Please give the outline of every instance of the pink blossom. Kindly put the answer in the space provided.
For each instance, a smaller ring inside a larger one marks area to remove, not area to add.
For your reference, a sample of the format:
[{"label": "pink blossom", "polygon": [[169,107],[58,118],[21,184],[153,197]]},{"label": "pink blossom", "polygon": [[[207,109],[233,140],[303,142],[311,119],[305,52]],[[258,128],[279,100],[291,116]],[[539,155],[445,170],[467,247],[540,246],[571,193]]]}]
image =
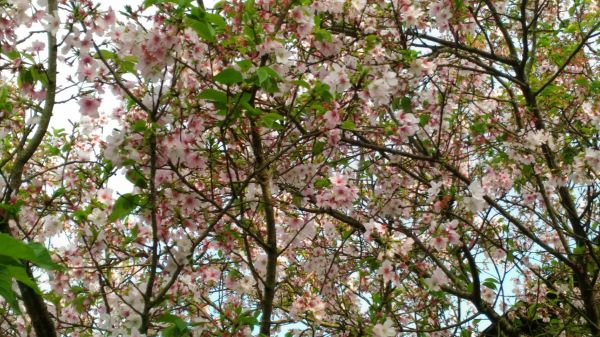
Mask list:
[{"label": "pink blossom", "polygon": [[322,191],[321,193],[317,195],[317,205],[320,207],[327,207],[347,209],[351,208],[354,200],[358,196],[358,191],[356,187],[346,186],[333,186],[332,189]]},{"label": "pink blossom", "polygon": [[372,331],[373,333],[373,337],[393,337],[397,335],[397,332],[393,325],[393,321],[389,318],[386,318],[385,322],[383,324],[379,323],[374,326]]},{"label": "pink blossom", "polygon": [[431,242],[432,245],[436,250],[441,251],[445,251],[447,246],[448,240],[446,237],[442,236],[438,236],[434,238],[433,238]]},{"label": "pink blossom", "polygon": [[387,229],[386,225],[381,223],[378,223],[372,220],[373,221],[366,222],[364,225],[365,229],[366,229],[364,234],[367,239],[371,239],[372,238],[372,234],[375,233],[379,235],[383,235],[386,233],[386,229]]},{"label": "pink blossom", "polygon": [[305,37],[309,35],[313,30],[314,26],[314,22],[309,22],[311,23],[302,23],[298,24],[296,31],[300,37]]},{"label": "pink blossom", "polygon": [[314,41],[314,45],[323,56],[328,57],[332,57],[336,55],[340,51],[343,46],[342,42],[335,34],[331,41]]},{"label": "pink blossom", "polygon": [[210,268],[206,268],[201,271],[202,276],[205,283],[212,282],[218,282],[220,277],[220,271],[217,269],[213,267],[208,267]]},{"label": "pink blossom", "polygon": [[398,111],[396,117],[399,123],[398,127],[399,137],[401,141],[406,141],[410,137],[414,135],[419,129],[418,120],[413,114],[409,113],[405,113],[401,111]]},{"label": "pink blossom", "polygon": [[386,282],[393,281],[395,277],[394,267],[390,261],[389,260],[385,260],[382,264],[378,270],[378,275],[382,275],[384,282]]},{"label": "pink blossom", "polygon": [[202,171],[202,170],[206,169],[206,161],[204,157],[198,153],[190,152],[185,157],[186,166],[190,168],[193,168],[198,169]]},{"label": "pink blossom", "polygon": [[332,129],[327,132],[327,144],[331,146],[336,146],[339,142],[341,139],[341,134],[343,132],[339,129]]},{"label": "pink blossom", "polygon": [[469,185],[469,190],[471,193],[471,197],[464,197],[464,203],[467,209],[475,213],[480,211],[484,209],[486,205],[486,201],[484,199],[485,193],[479,182],[474,181]]},{"label": "pink blossom", "polygon": [[367,87],[369,95],[373,101],[376,106],[377,106],[389,103],[392,94],[395,92],[398,81],[396,78],[396,73],[388,71],[384,73],[382,78],[376,79],[371,82]]},{"label": "pink blossom", "polygon": [[95,78],[97,69],[97,61],[88,54],[83,54],[80,58],[80,62],[78,68],[78,78],[81,82],[85,79],[89,80],[93,80]]},{"label": "pink blossom", "polygon": [[60,19],[58,15],[50,15],[48,12],[45,17],[45,21],[44,28],[45,30],[50,32],[55,35],[60,27],[61,21],[60,23]]},{"label": "pink blossom", "polygon": [[596,171],[600,171],[600,150],[593,149],[588,147],[585,151],[585,157],[584,157],[586,162],[592,169]]},{"label": "pink blossom", "polygon": [[97,200],[105,204],[110,204],[110,203],[112,200],[112,192],[114,192],[110,189],[106,188],[107,189],[102,189],[98,190],[97,195]]},{"label": "pink blossom", "polygon": [[417,78],[420,78],[424,76],[430,76],[433,74],[437,67],[435,63],[424,59],[418,58],[411,63],[409,70],[412,75]]},{"label": "pink blossom", "polygon": [[447,235],[448,243],[455,245],[458,245],[460,242],[460,237],[456,231],[452,229],[448,229],[446,235]]},{"label": "pink blossom", "polygon": [[291,314],[296,317],[303,317],[307,312],[311,312],[316,321],[321,321],[325,317],[325,313],[326,305],[319,296],[317,296],[307,293],[301,296],[296,298],[292,304],[290,311]]},{"label": "pink blossom", "polygon": [[92,40],[92,36],[91,33],[87,33],[84,37],[84,38],[79,41],[77,41],[77,44],[80,49],[80,53],[88,53],[93,44]]},{"label": "pink blossom", "polygon": [[448,278],[444,272],[438,267],[437,267],[432,274],[430,278],[425,279],[425,283],[430,289],[435,291],[440,289],[440,286],[444,286],[445,285],[449,282]]},{"label": "pink blossom", "polygon": [[31,50],[31,51],[35,53],[39,53],[39,52],[44,50],[45,46],[45,43],[40,41],[35,41],[32,43]]},{"label": "pink blossom", "polygon": [[542,130],[538,130],[536,131],[529,131],[525,136],[525,145],[530,149],[535,150],[545,143],[548,142],[549,138],[547,134]]},{"label": "pink blossom", "polygon": [[100,117],[99,116],[98,108],[99,108],[101,101],[101,100],[97,98],[93,98],[88,96],[85,96],[80,99],[79,103],[80,107],[80,111],[82,115],[87,116],[94,118]]},{"label": "pink blossom", "polygon": [[523,202],[527,205],[532,205],[539,199],[541,199],[541,195],[537,192],[530,192],[532,193],[527,193],[523,194]]},{"label": "pink blossom", "polygon": [[114,10],[111,8],[113,7],[109,7],[107,11],[102,18],[102,20],[103,24],[107,26],[111,26],[115,24],[116,22],[116,16]]},{"label": "pink blossom", "polygon": [[347,183],[347,178],[345,175],[341,174],[336,174],[331,177],[330,176],[330,181],[331,181],[333,185],[338,186],[346,185]]},{"label": "pink blossom", "polygon": [[494,300],[495,300],[496,296],[492,290],[484,286],[481,292],[481,296],[484,301],[489,304],[493,304]]},{"label": "pink blossom", "polygon": [[350,81],[346,73],[346,69],[341,67],[335,63],[332,68],[323,79],[322,81],[330,87],[332,93],[336,92],[340,93],[345,91],[351,87]]},{"label": "pink blossom", "polygon": [[297,23],[297,32],[300,37],[305,37],[309,35],[312,31],[314,27],[314,18],[311,9],[307,7],[303,6],[301,7],[299,6],[294,8],[291,12],[291,16]]},{"label": "pink blossom", "polygon": [[341,121],[341,117],[337,109],[334,109],[327,112],[323,115],[323,117],[325,121],[325,127],[329,129],[332,129],[336,127]]},{"label": "pink blossom", "polygon": [[401,12],[401,19],[405,22],[407,26],[411,28],[416,27],[419,25],[419,20],[420,18],[423,14],[420,10],[411,5],[406,9]]}]

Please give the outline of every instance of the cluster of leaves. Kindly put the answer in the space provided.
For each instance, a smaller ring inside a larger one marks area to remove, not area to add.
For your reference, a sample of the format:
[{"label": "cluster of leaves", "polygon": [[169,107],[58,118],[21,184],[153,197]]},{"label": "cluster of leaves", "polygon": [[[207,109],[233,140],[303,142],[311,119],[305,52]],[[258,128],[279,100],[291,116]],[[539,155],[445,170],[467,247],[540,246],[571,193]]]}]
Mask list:
[{"label": "cluster of leaves", "polygon": [[[25,243],[4,233],[0,233],[0,245],[2,249],[0,252],[0,294],[17,314],[21,314],[16,295],[13,289],[13,279],[31,288],[39,294],[42,294],[37,284],[28,273],[24,263],[31,263],[41,268],[48,270],[61,270],[65,268],[53,262],[46,247],[38,243],[33,242],[29,243]],[[6,206],[1,208],[3,212],[9,211]]]}]

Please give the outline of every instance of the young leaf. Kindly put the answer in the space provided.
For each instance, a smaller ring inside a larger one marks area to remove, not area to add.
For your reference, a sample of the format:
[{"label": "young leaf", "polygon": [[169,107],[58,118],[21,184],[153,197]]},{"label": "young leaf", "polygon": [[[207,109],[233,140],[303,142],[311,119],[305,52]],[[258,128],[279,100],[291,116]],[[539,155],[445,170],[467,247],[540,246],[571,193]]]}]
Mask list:
[{"label": "young leaf", "polygon": [[273,129],[277,129],[281,128],[279,124],[277,124],[277,122],[282,120],[285,118],[283,116],[277,113],[272,112],[264,115],[261,119],[260,124],[265,127]]},{"label": "young leaf", "polygon": [[11,257],[17,259],[23,259],[28,260],[35,259],[35,255],[31,247],[24,242],[4,233],[0,233],[0,255]]},{"label": "young leaf", "polygon": [[401,106],[404,112],[407,113],[411,113],[412,111],[411,102],[410,98],[405,96],[405,97],[402,98],[401,102]]},{"label": "young leaf", "polygon": [[13,311],[17,314],[20,314],[21,312],[18,305],[17,297],[12,288],[12,278],[8,271],[0,266],[0,294],[10,306]]},{"label": "young leaf", "polygon": [[26,269],[22,266],[4,266],[6,272],[18,281],[33,289],[36,293],[41,294],[41,292],[37,284],[27,273]]},{"label": "young leaf", "polygon": [[[0,233],[0,257],[8,258],[17,260],[27,260],[40,267],[46,269],[57,270],[62,268],[61,266],[53,262],[49,253],[45,247],[38,243],[26,243],[18,239],[12,237],[7,234]],[[0,265],[7,266],[6,259],[0,259]]]},{"label": "young leaf", "polygon": [[342,129],[349,130],[356,130],[356,126],[354,122],[350,119],[347,119],[340,125]]},{"label": "young leaf", "polygon": [[226,104],[227,102],[227,93],[214,89],[206,89],[199,94],[198,98],[203,99],[205,99],[209,101],[217,102]]},{"label": "young leaf", "polygon": [[135,195],[128,193],[120,196],[117,200],[113,206],[113,210],[107,219],[112,222],[118,220],[116,219],[121,219],[131,214],[135,209],[138,205],[139,201],[139,195]]},{"label": "young leaf", "polygon": [[206,20],[206,18],[198,19],[189,16],[185,19],[185,23],[197,33],[199,37],[209,42],[215,42],[216,33],[214,29]]},{"label": "young leaf", "polygon": [[239,83],[243,81],[243,78],[240,72],[231,68],[227,68],[222,71],[219,74],[215,75],[213,79],[217,82],[227,85],[229,85]]}]

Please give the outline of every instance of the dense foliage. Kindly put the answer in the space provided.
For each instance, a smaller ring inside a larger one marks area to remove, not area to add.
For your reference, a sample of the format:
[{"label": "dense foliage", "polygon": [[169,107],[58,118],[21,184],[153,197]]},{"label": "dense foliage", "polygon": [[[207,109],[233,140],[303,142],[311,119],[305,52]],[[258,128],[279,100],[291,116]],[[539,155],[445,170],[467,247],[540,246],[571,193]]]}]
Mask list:
[{"label": "dense foliage", "polygon": [[[600,203],[599,7],[594,0],[348,0],[226,0],[210,6],[200,1],[150,0],[116,9],[116,3],[88,0],[0,0],[0,277],[0,336],[67,336],[476,336],[489,326],[486,335],[600,336]],[[54,118],[70,119],[73,123],[51,128]]]}]

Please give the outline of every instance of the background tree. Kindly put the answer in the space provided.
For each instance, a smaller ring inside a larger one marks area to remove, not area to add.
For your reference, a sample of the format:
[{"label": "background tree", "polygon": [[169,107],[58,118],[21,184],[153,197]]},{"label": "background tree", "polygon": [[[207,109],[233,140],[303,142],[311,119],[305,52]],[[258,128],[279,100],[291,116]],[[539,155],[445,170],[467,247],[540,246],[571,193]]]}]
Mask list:
[{"label": "background tree", "polygon": [[[20,198],[4,199],[4,205],[22,203],[19,222],[5,224],[16,237],[47,243],[66,269],[51,273],[45,297],[52,323],[61,335],[154,336],[330,335],[335,336],[455,335],[468,336],[479,333],[490,320],[494,335],[510,336],[533,331],[522,328],[530,321],[546,321],[545,330],[554,335],[600,335],[598,283],[598,121],[598,7],[591,1],[376,1],[222,1],[210,9],[200,1],[147,1],[140,6],[128,6],[119,14],[92,1],[62,2],[60,9],[65,15],[60,43],[62,61],[75,67],[70,78],[83,120],[70,134],[59,130],[47,135],[42,117],[21,168],[31,168],[31,179],[10,180],[5,195],[15,195],[14,181],[25,181]],[[2,327],[8,335],[27,335],[36,316],[17,316],[14,306],[4,308]],[[39,14],[36,5],[21,2],[4,5],[7,17]],[[11,123],[13,149],[30,139]],[[114,94],[119,106],[107,115],[101,104]],[[24,94],[5,94],[5,102],[20,102]],[[132,183],[130,188],[111,183],[124,176]],[[20,289],[27,308],[27,286]],[[16,66],[14,57],[2,71]],[[46,93],[46,108],[55,100]],[[114,129],[103,128],[110,119]]]}]

